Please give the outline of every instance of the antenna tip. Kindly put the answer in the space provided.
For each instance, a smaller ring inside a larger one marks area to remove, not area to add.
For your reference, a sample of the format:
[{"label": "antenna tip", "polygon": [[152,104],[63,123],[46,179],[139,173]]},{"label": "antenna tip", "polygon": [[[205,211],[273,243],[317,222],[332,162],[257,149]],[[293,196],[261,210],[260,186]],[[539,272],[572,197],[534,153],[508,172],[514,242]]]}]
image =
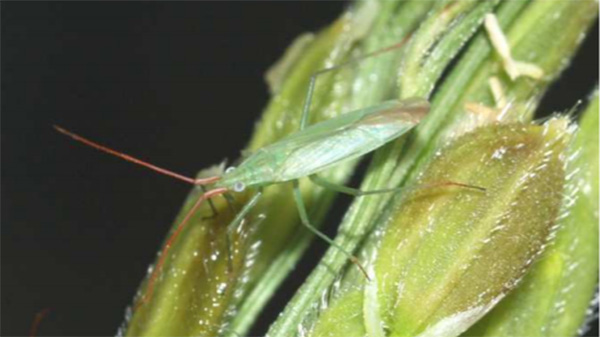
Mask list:
[{"label": "antenna tip", "polygon": [[355,264],[357,266],[364,276],[366,278],[367,282],[370,282],[371,280],[366,270],[355,256],[351,256],[350,258],[351,262]]},{"label": "antenna tip", "polygon": [[57,131],[61,133],[67,133],[67,131],[65,129],[58,125],[54,124],[51,126]]}]

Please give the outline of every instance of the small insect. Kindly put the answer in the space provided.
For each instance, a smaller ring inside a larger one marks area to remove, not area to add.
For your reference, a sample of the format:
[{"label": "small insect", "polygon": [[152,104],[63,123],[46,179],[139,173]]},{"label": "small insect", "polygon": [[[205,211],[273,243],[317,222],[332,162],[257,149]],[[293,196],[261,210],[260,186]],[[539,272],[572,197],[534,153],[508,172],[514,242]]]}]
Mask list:
[{"label": "small insect", "polygon": [[[53,126],[56,130],[76,140],[94,148],[191,184],[203,187],[211,184],[211,189],[201,195],[164,245],[159,260],[150,277],[146,293],[141,301],[146,302],[151,296],[156,278],[160,272],[169,249],[203,202],[213,197],[231,192],[241,192],[248,188],[258,189],[235,219],[242,219],[251,209],[261,195],[261,188],[274,184],[289,183],[293,185],[294,199],[298,209],[302,224],[313,233],[348,256],[351,261],[358,266],[368,279],[368,275],[355,256],[345,250],[311,224],[301,194],[298,179],[308,176],[312,182],[325,188],[355,196],[398,191],[400,189],[392,189],[364,191],[337,184],[318,177],[318,173],[340,163],[357,158],[375,150],[410,131],[429,112],[429,103],[423,98],[413,98],[400,101],[394,100],[346,113],[334,118],[312,125],[307,125],[311,100],[317,76],[326,72],[337,69],[345,64],[319,71],[312,75],[305,100],[299,131],[260,149],[241,162],[237,168],[228,168],[222,175],[198,179],[191,178],[154,165],[96,143],[58,126]],[[450,185],[468,187],[474,186],[451,182],[443,182],[439,185]]]}]

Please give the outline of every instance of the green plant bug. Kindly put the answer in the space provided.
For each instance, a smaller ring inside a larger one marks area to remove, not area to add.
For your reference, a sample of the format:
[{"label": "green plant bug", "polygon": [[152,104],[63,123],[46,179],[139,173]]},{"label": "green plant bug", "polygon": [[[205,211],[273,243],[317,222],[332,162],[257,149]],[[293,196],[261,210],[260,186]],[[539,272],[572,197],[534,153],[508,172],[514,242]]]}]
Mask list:
[{"label": "green plant bug", "polygon": [[[155,281],[162,268],[169,249],[203,202],[213,197],[231,192],[241,192],[248,188],[254,188],[258,190],[239,213],[233,223],[245,217],[261,196],[261,189],[270,185],[284,183],[292,183],[294,197],[302,223],[309,230],[329,244],[338,248],[355,264],[359,267],[368,280],[368,275],[355,256],[345,250],[311,224],[301,195],[298,178],[309,177],[312,182],[325,188],[355,196],[399,191],[399,188],[380,190],[364,191],[336,184],[319,177],[318,173],[342,162],[358,158],[405,134],[417,125],[429,110],[429,102],[422,98],[412,98],[404,100],[391,100],[372,106],[348,112],[334,118],[311,125],[307,125],[311,100],[315,85],[316,78],[320,75],[361,59],[400,47],[401,43],[339,65],[316,72],[311,76],[298,131],[258,150],[243,160],[239,166],[226,169],[222,175],[199,179],[191,178],[157,166],[99,144],[58,126],[53,126],[57,131],[89,146],[166,175],[203,188],[204,192],[197,200],[189,212],[179,224],[163,246],[160,257],[150,277],[146,293],[140,301],[145,302],[151,297]],[[451,182],[443,182],[439,185],[451,185],[478,188],[470,185]],[[212,189],[204,190],[206,185],[211,185]]]}]

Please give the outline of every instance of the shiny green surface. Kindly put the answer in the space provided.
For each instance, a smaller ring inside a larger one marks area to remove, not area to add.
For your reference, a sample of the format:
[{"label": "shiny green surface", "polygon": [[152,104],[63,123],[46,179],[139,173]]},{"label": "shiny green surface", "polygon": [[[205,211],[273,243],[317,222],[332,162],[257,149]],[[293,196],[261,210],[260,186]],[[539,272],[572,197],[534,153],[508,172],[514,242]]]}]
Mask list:
[{"label": "shiny green surface", "polygon": [[[495,107],[487,82],[491,75],[499,76],[509,97],[515,99],[515,113],[507,115],[507,121],[529,120],[543,93],[568,63],[583,35],[597,14],[597,4],[592,1],[415,1],[361,2],[360,10],[345,15],[319,34],[305,35],[273,72],[270,81],[274,97],[264,113],[248,146],[250,154],[298,130],[301,109],[310,75],[315,71],[344,61],[353,55],[360,55],[397,43],[409,35],[424,41],[410,41],[410,49],[395,50],[324,76],[317,83],[310,123],[315,123],[395,97],[426,96],[435,88],[431,113],[417,128],[417,132],[377,152],[363,184],[362,189],[380,189],[415,183],[442,143],[473,128],[477,123],[465,108],[466,103],[472,102]],[[300,226],[289,186],[282,184],[267,188],[263,197],[234,238],[233,270],[228,270],[224,230],[236,215],[222,200],[218,200],[219,218],[202,219],[211,212],[204,208],[173,248],[157,285],[155,300],[134,312],[126,333],[130,335],[244,335],[270,297],[306,248],[311,238]],[[363,289],[364,279],[339,251],[332,249],[270,330],[272,336],[291,336],[315,327],[315,335],[338,329],[346,334],[382,336],[388,333],[388,327],[376,324],[376,317],[388,317],[376,295],[385,286]],[[540,64],[548,76],[540,82],[523,79],[509,83],[483,31],[478,31],[481,16],[493,9],[508,34],[515,58]],[[369,233],[387,218],[381,216],[389,200],[400,201],[402,196],[382,195],[357,199],[344,219],[336,241],[350,251],[358,251]],[[302,182],[303,197],[311,212],[310,217],[317,224],[327,211],[333,194]],[[324,178],[343,183],[353,170],[353,162],[323,173]],[[239,194],[233,206],[239,211],[248,198]],[[455,65],[450,62],[468,42],[468,48]],[[438,81],[451,63],[455,67],[449,71],[443,82]],[[329,294],[327,304],[331,310],[324,311],[320,305]],[[415,321],[423,320],[423,312],[414,311]],[[438,322],[441,316],[432,315],[426,322]],[[348,304],[338,306],[333,302],[337,298]],[[454,311],[446,307],[438,315]],[[182,210],[183,215],[189,208],[189,201]],[[398,77],[409,72],[416,76]],[[198,197],[195,189],[189,198]],[[327,318],[316,320],[321,313]],[[344,290],[335,290],[334,283]],[[369,9],[370,3],[378,3]]]},{"label": "shiny green surface", "polygon": [[[373,272],[376,284],[367,284],[364,290],[349,291],[336,300],[325,310],[314,329],[314,336],[339,336],[346,327],[333,328],[339,313],[358,308],[363,314],[351,316],[350,326],[361,326],[364,331],[369,327],[389,336],[456,336],[473,324],[514,287],[550,237],[560,207],[565,176],[563,159],[570,136],[565,119],[556,119],[543,126],[522,124],[495,125],[480,128],[457,139],[443,149],[433,160],[418,181],[423,187],[408,193],[387,217],[376,254]],[[476,190],[438,185],[445,181],[459,181],[485,187],[485,192]],[[367,316],[366,312],[378,307],[379,315]]]},{"label": "shiny green surface", "polygon": [[262,186],[303,178],[322,171],[341,162],[357,158],[380,147],[389,142],[401,136],[413,128],[429,109],[429,103],[421,98],[402,101],[390,101],[368,108],[347,112],[342,115],[313,125],[258,150],[245,160],[230,173],[225,173],[216,186],[229,187],[234,186],[237,182],[249,187]]},{"label": "shiny green surface", "polygon": [[[491,94],[488,82],[492,75],[500,79],[507,99],[513,103],[502,117],[503,122],[529,122],[545,91],[559,76],[568,64],[597,15],[597,4],[593,1],[519,1],[479,2],[482,7],[473,8],[467,3],[461,4],[467,11],[462,13],[447,10],[447,6],[459,6],[459,2],[434,2],[436,9],[430,12],[413,38],[423,38],[429,40],[411,43],[407,53],[416,55],[404,59],[399,74],[404,75],[403,69],[419,69],[418,76],[407,77],[399,76],[400,96],[414,95],[413,88],[407,88],[407,83],[424,81],[415,85],[424,95],[432,89],[429,84],[435,83],[432,108],[428,116],[404,142],[398,142],[377,152],[361,188],[366,190],[415,185],[433,157],[451,140],[479,126],[495,122],[498,115],[478,115],[466,108],[468,103],[477,103],[495,110],[496,102]],[[287,336],[305,333],[321,323],[320,315],[336,316],[323,308],[332,308],[339,297],[342,302],[346,293],[356,291],[363,292],[364,278],[351,267],[347,268],[345,257],[331,249],[322,260],[322,267],[315,270],[270,330],[270,336]],[[402,202],[402,194],[396,196],[384,195],[355,199],[340,227],[342,232],[336,239],[350,247],[362,247],[353,238],[364,238],[366,233],[377,234],[382,222],[387,221],[386,207]],[[486,10],[495,12],[503,29],[506,33],[515,58],[541,65],[546,75],[540,82],[526,77],[513,82],[508,81],[500,59],[492,48],[487,33],[481,28],[472,38],[470,34],[478,25],[477,16],[484,14]],[[467,48],[443,80],[439,82],[439,71],[448,69],[434,63],[449,64],[444,62],[457,52],[465,41],[469,41]],[[367,267],[373,255],[371,239],[366,239],[359,254],[364,254]],[[369,335],[379,335],[381,331],[370,329]],[[437,17],[454,13],[454,19]],[[333,317],[330,322],[342,322],[340,318]],[[378,307],[371,300],[366,307]],[[452,22],[440,30],[439,24]]]},{"label": "shiny green surface", "polygon": [[[307,247],[312,237],[300,224],[290,187],[284,183],[266,189],[259,203],[233,238],[234,256],[229,267],[225,230],[248,199],[245,194],[237,194],[231,209],[220,197],[216,199],[219,216],[215,218],[205,218],[211,211],[204,206],[171,248],[161,275],[157,279],[156,286],[152,300],[136,309],[125,324],[124,334],[132,336],[150,335],[154,336],[193,335],[212,336],[245,334],[264,305]],[[316,71],[347,60],[377,20],[381,8],[368,7],[350,10],[328,27],[307,39],[291,51],[284,65],[280,65],[271,80],[274,95],[258,123],[247,149],[251,153],[298,130],[301,110],[310,76]],[[352,95],[355,83],[363,81],[373,74],[372,64],[367,61],[368,71],[360,63],[320,77],[316,87],[310,118],[310,124],[333,118],[338,115],[378,103],[390,92],[394,81],[385,81],[361,90],[359,95]],[[317,225],[332,201],[333,194],[314,185],[302,183],[304,201],[310,209],[311,220]],[[341,183],[351,174],[354,163],[337,165],[336,170],[323,173],[323,177]],[[399,41],[405,33],[399,31],[379,41],[370,41],[370,51]],[[385,71],[397,59],[392,56],[399,54],[397,50],[376,58],[376,70]],[[195,188],[174,223],[178,223],[187,212],[200,191]],[[396,24],[402,28],[414,25],[418,17]],[[147,290],[144,282],[139,290],[138,297]],[[222,174],[222,169],[213,170],[210,174]],[[249,194],[256,191],[248,189]]]},{"label": "shiny green surface", "polygon": [[597,89],[593,96],[585,111],[574,141],[570,146],[567,167],[570,179],[567,184],[563,199],[563,206],[554,243],[543,254],[516,290],[505,299],[491,312],[464,335],[473,336],[579,336],[595,293],[598,281],[598,100]]}]

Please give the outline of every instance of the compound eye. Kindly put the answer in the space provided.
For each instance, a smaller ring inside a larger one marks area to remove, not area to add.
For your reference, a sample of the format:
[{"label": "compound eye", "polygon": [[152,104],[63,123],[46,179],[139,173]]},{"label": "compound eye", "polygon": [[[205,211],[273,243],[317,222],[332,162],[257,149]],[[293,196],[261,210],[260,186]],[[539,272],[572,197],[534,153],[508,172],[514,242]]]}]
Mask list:
[{"label": "compound eye", "polygon": [[246,187],[244,183],[240,182],[236,182],[233,186],[233,190],[236,192],[240,192],[244,191]]},{"label": "compound eye", "polygon": [[232,167],[228,167],[225,171],[225,172],[223,173],[228,174],[234,171],[235,169],[235,167],[231,166]]}]

